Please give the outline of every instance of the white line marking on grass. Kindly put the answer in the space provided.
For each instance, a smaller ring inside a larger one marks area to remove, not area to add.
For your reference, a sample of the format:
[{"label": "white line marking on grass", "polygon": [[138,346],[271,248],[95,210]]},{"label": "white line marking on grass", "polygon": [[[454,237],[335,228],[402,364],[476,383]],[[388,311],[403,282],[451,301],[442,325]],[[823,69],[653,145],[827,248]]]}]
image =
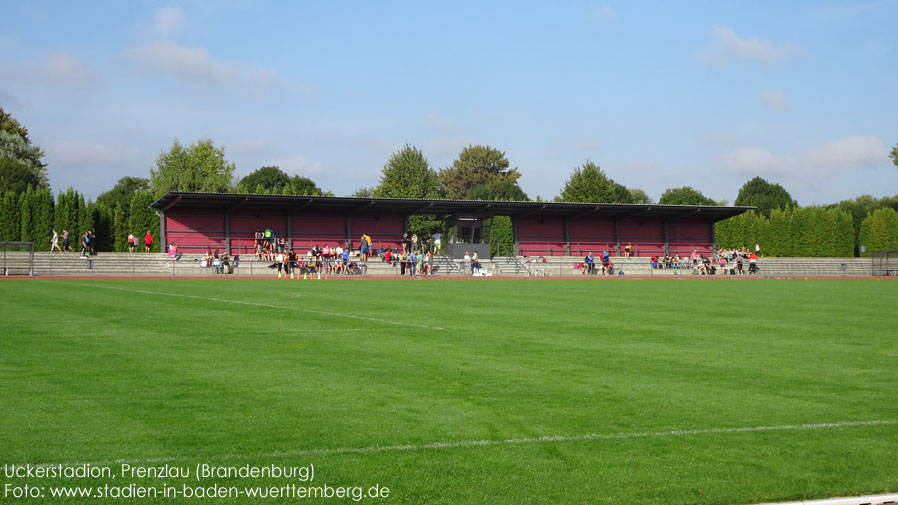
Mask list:
[{"label": "white line marking on grass", "polygon": [[[534,437],[437,442],[425,444],[386,445],[382,446],[306,449],[283,451],[265,454],[247,455],[228,454],[204,457],[192,456],[133,459],[118,459],[110,461],[91,463],[63,463],[63,466],[74,466],[88,464],[95,466],[103,466],[126,463],[164,463],[189,459],[202,459],[210,461],[240,459],[261,459],[281,457],[317,455],[361,454],[367,453],[415,451],[512,445],[557,442],[570,442],[596,440],[612,440],[636,438],[645,438],[757,432],[811,430],[871,426],[893,425],[898,423],[893,420],[872,420],[870,421],[853,421],[792,425],[761,426],[642,432],[599,433],[576,435],[553,435]],[[59,463],[42,463],[35,466],[57,466]]]},{"label": "white line marking on grass", "polygon": [[67,285],[76,285],[86,287],[107,289],[145,294],[176,297],[187,298],[224,303],[231,303],[235,304],[301,312],[307,313],[375,322],[394,325],[407,326],[430,329],[441,330],[445,328],[369,317],[313,310],[304,308],[280,306],[262,303],[217,298],[173,293],[151,291],[109,286],[77,283],[62,282],[54,281],[41,281],[47,283]]},{"label": "white line marking on grass", "polygon": [[886,425],[896,424],[896,421],[853,421],[845,422],[796,425],[765,426],[662,431],[658,432],[641,432],[601,434],[566,435],[556,435],[498,440],[474,440],[451,442],[439,442],[418,445],[412,444],[407,445],[377,446],[354,448],[317,449],[289,451],[275,453],[270,456],[315,455],[403,451],[414,451],[432,449],[461,448],[502,445],[511,445],[552,442],[564,442],[598,440],[607,440],[678,436],[774,431],[805,430],[847,427]]}]

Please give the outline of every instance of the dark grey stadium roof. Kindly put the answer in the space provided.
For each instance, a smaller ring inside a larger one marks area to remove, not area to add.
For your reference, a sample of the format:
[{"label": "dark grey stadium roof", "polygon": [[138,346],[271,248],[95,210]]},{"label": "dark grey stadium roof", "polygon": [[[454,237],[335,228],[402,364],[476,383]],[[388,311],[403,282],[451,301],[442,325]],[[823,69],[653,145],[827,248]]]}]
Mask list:
[{"label": "dark grey stadium roof", "polygon": [[588,203],[526,202],[465,200],[335,197],[313,196],[237,194],[227,193],[191,193],[169,192],[151,204],[151,208],[164,212],[176,209],[213,208],[226,211],[247,210],[318,211],[351,214],[363,211],[368,213],[378,211],[405,215],[422,214],[455,214],[469,216],[487,217],[501,215],[518,217],[527,215],[568,217],[593,216],[626,218],[635,216],[669,218],[692,216],[717,221],[747,212],[755,207],[614,204]]}]

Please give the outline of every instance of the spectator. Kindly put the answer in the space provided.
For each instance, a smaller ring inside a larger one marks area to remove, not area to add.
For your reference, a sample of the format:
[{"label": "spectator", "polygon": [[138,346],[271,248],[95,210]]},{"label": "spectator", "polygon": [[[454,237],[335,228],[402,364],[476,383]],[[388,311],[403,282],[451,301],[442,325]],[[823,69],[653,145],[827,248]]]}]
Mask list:
[{"label": "spectator", "polygon": [[270,250],[272,246],[272,240],[274,237],[274,232],[269,224],[263,232],[263,248]]},{"label": "spectator", "polygon": [[369,250],[368,243],[366,239],[366,235],[363,234],[360,238],[360,260],[366,264]]},{"label": "spectator", "polygon": [[145,244],[145,252],[148,253],[152,250],[151,249],[153,241],[153,237],[150,231],[148,230],[144,238]]},{"label": "spectator", "polygon": [[[757,274],[757,261],[758,257],[756,253],[753,252],[748,255],[749,263],[749,274]],[[756,246],[757,249],[757,243]]]},{"label": "spectator", "polygon": [[277,271],[278,278],[282,278],[284,266],[286,259],[285,254],[278,252],[275,259]]},{"label": "spectator", "polygon": [[590,275],[594,273],[595,267],[594,262],[595,264],[595,259],[591,252],[588,252],[584,259],[584,267],[582,273]]},{"label": "spectator", "polygon": [[262,228],[257,227],[254,233],[254,237],[255,253],[258,259],[262,260],[262,249],[264,234],[261,229]]},{"label": "spectator", "polygon": [[295,279],[295,270],[297,266],[297,259],[295,251],[291,248],[288,252],[285,267],[285,272],[291,279]]},{"label": "spectator", "polygon": [[51,243],[51,247],[50,251],[51,253],[55,249],[60,252],[62,251],[60,247],[59,246],[58,241],[59,237],[56,229],[55,228],[52,230]]},{"label": "spectator", "polygon": [[407,264],[406,270],[407,270],[409,276],[415,276],[415,269],[417,262],[417,251],[414,251],[408,255]]},{"label": "spectator", "polygon": [[128,240],[129,250],[130,254],[135,252],[136,244],[136,237],[132,234],[134,233],[129,233]]},{"label": "spectator", "polygon": [[220,260],[222,272],[224,274],[231,274],[232,270],[229,261],[229,256],[226,252],[222,253]]},{"label": "spectator", "polygon": [[207,250],[202,259],[201,263],[201,267],[203,267],[203,268],[212,266],[213,257],[211,249],[207,249]]},{"label": "spectator", "polygon": [[67,229],[63,229],[63,252],[71,252],[70,239],[70,233]]}]

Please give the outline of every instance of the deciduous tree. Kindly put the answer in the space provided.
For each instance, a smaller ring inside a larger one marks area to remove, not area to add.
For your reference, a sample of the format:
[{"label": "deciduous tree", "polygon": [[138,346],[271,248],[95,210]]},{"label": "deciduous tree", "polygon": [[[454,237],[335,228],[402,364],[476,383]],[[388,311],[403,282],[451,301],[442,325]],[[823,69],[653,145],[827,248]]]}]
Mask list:
[{"label": "deciduous tree", "polygon": [[468,191],[465,197],[468,200],[483,200],[506,201],[529,201],[529,198],[516,182],[512,182],[505,180],[490,183],[477,186]]},{"label": "deciduous tree", "polygon": [[680,205],[701,206],[710,206],[717,205],[716,201],[703,195],[702,193],[688,186],[677,188],[669,188],[662,194],[658,204]]},{"label": "deciduous tree", "polygon": [[742,186],[735,201],[735,205],[740,206],[756,206],[758,213],[769,217],[773,209],[780,208],[797,207],[797,203],[791,196],[781,185],[768,182],[760,177],[755,177]]},{"label": "deciduous tree", "polygon": [[605,174],[598,165],[587,159],[583,165],[575,169],[566,183],[558,200],[565,202],[627,203],[634,203],[633,194],[625,187],[615,182]]},{"label": "deciduous tree", "polygon": [[170,191],[223,193],[233,190],[233,174],[235,167],[233,163],[226,160],[223,147],[216,147],[211,139],[202,139],[185,148],[176,138],[168,151],[162,151],[157,158],[155,168],[150,171],[151,188],[156,197]]},{"label": "deciduous tree", "polygon": [[627,188],[630,192],[632,196],[633,203],[638,204],[646,204],[646,205],[654,203],[653,199],[643,190],[638,188]]},{"label": "deciduous tree", "polygon": [[421,151],[415,147],[406,144],[403,148],[392,154],[383,169],[379,185],[373,190],[373,196],[380,198],[435,198],[438,194],[439,181],[436,173],[431,167]]},{"label": "deciduous tree", "polygon": [[463,199],[471,189],[477,186],[501,181],[516,182],[521,176],[516,167],[510,169],[510,163],[503,152],[488,146],[472,145],[464,148],[452,165],[440,171],[440,179],[442,191],[445,197],[452,199]]}]

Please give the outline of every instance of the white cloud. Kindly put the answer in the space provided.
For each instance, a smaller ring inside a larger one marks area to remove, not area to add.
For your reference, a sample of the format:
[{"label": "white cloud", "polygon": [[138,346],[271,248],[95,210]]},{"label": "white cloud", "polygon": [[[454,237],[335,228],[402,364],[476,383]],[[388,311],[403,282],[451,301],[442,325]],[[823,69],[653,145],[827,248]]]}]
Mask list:
[{"label": "white cloud", "polygon": [[756,96],[757,99],[769,107],[776,110],[786,110],[790,108],[790,103],[784,92],[780,90],[771,90],[759,92]]},{"label": "white cloud", "polygon": [[743,38],[730,27],[718,27],[713,29],[714,39],[703,55],[704,59],[714,64],[725,64],[733,60],[739,59],[767,65],[781,64],[801,54],[801,49],[793,44],[787,44],[777,45],[771,42],[757,37]]},{"label": "white cloud", "polygon": [[43,61],[6,65],[0,65],[0,73],[7,82],[19,82],[52,86],[88,86],[94,84],[98,81],[98,75],[91,67],[73,55],[65,51],[57,51],[49,54]]},{"label": "white cloud", "polygon": [[600,5],[602,6],[597,6],[590,9],[584,14],[584,18],[590,21],[604,22],[607,21],[615,21],[618,19],[616,14],[608,5]]},{"label": "white cloud", "polygon": [[451,163],[466,146],[471,145],[478,144],[477,137],[466,135],[457,135],[455,136],[438,136],[432,137],[426,140],[422,150],[432,163],[430,164],[439,163],[434,160],[451,160],[447,163]]},{"label": "white cloud", "polygon": [[269,140],[263,139],[245,139],[229,144],[229,149],[233,151],[248,154],[256,154],[263,153],[271,149],[271,144]]},{"label": "white cloud", "polygon": [[431,112],[426,116],[425,121],[430,127],[439,132],[446,133],[456,132],[461,130],[460,126],[434,112]]},{"label": "white cloud", "polygon": [[125,50],[122,55],[125,59],[133,62],[147,71],[172,77],[191,85],[197,93],[215,89],[224,89],[253,98],[262,98],[268,96],[274,87],[281,84],[281,80],[273,70],[257,67],[251,67],[241,63],[215,59],[207,50],[179,45],[171,42],[160,41]]},{"label": "white cloud", "polygon": [[759,174],[780,175],[788,172],[795,164],[795,160],[792,156],[774,154],[760,147],[743,147],[721,154],[718,159],[720,166],[726,171],[737,173],[741,175],[755,175]]},{"label": "white cloud", "polygon": [[808,151],[804,156],[804,161],[813,166],[829,167],[835,171],[848,170],[852,168],[873,167],[889,163],[888,151],[883,142],[878,137],[853,136],[827,142]]},{"label": "white cloud", "polygon": [[92,167],[103,166],[114,167],[131,164],[141,160],[145,155],[135,148],[127,148],[115,147],[102,144],[78,142],[74,141],[54,141],[47,145],[47,156],[60,166],[88,166]]},{"label": "white cloud", "polygon": [[560,138],[555,140],[554,144],[567,151],[571,151],[581,153],[594,153],[600,149],[599,143],[595,139],[586,137],[573,137],[569,138]]},{"label": "white cloud", "polygon": [[736,135],[728,134],[724,134],[712,132],[708,132],[701,136],[701,140],[705,143],[712,145],[727,147],[738,145],[738,138]]},{"label": "white cloud", "polygon": [[267,166],[276,166],[289,175],[297,175],[306,177],[323,174],[327,171],[324,163],[306,158],[302,156],[292,156],[278,159],[265,164]]},{"label": "white cloud", "polygon": [[724,171],[744,176],[762,175],[789,178],[799,181],[810,179],[818,180],[861,169],[878,167],[888,164],[888,151],[880,138],[857,135],[829,141],[814,147],[799,155],[777,154],[760,147],[744,147],[721,154],[718,158],[719,165]]},{"label": "white cloud", "polygon": [[182,29],[185,23],[185,14],[179,7],[168,6],[156,10],[154,13],[153,31],[156,36],[160,38],[166,39],[171,37]]}]

